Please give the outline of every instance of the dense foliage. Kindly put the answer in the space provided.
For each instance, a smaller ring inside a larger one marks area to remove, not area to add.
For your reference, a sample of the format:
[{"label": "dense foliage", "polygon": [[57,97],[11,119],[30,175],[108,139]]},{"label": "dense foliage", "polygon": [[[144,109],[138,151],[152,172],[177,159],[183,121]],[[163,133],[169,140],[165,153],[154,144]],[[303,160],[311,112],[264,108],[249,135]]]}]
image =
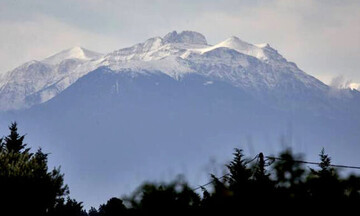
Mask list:
[{"label": "dense foliage", "polygon": [[[58,215],[59,210],[72,202],[64,202],[64,198],[69,192],[67,185],[64,184],[63,173],[62,175],[59,168],[55,168],[49,171],[47,164],[48,154],[44,153],[39,149],[34,153],[30,152],[30,148],[26,148],[27,145],[23,142],[25,137],[19,135],[16,123],[12,123],[10,127],[10,134],[0,140],[0,200],[1,212],[11,215]],[[77,202],[76,201],[68,199],[73,202]]]},{"label": "dense foliage", "polygon": [[32,154],[24,142],[24,136],[20,136],[17,131],[17,126],[14,122],[9,128],[11,133],[0,140],[0,211],[5,212],[12,212],[12,215],[87,216],[150,215],[199,215],[232,212],[276,213],[310,213],[315,210],[326,211],[340,210],[344,212],[355,209],[360,202],[360,179],[357,175],[343,176],[331,164],[331,158],[322,150],[320,154],[320,161],[317,169],[308,168],[302,161],[301,155],[295,155],[289,150],[280,153],[278,157],[266,157],[261,153],[251,160],[245,158],[242,150],[235,149],[233,160],[226,167],[228,173],[220,178],[212,175],[210,184],[196,190],[190,187],[184,179],[180,178],[173,182],[167,183],[143,183],[131,196],[120,198],[113,197],[97,208],[92,207],[88,212],[83,210],[82,203],[68,197],[69,192],[59,168],[48,171],[47,156],[41,149]]}]

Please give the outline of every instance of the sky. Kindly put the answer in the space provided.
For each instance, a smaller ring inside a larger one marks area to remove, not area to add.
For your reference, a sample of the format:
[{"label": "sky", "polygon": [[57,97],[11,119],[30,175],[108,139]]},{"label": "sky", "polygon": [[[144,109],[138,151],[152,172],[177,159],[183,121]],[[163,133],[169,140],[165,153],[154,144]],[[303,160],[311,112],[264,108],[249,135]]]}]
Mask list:
[{"label": "sky", "polygon": [[277,0],[249,0],[245,1],[237,0],[175,0],[171,1],[161,0],[133,0],[127,1],[111,0],[0,0],[0,73],[4,73],[27,61],[34,60],[40,60],[58,52],[76,46],[80,46],[98,52],[105,53],[141,42],[151,37],[162,36],[171,31],[193,30],[204,34],[210,44],[215,44],[231,36],[236,36],[249,43],[268,43],[290,61],[295,62],[301,69],[328,84],[336,84],[342,86],[348,83],[356,87],[356,83],[360,83],[360,1],[339,0],[309,0],[305,1]]}]

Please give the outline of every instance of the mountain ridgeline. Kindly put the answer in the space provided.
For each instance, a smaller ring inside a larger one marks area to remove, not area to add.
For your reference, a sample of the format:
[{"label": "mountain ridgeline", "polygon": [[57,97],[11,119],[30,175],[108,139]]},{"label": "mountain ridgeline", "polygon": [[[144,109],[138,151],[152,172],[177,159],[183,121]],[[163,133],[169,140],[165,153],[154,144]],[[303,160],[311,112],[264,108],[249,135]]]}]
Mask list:
[{"label": "mountain ridgeline", "polygon": [[[31,61],[5,74],[0,80],[0,125],[5,128],[10,121],[18,121],[27,133],[30,143],[38,143],[48,152],[57,152],[50,157],[56,165],[61,163],[74,196],[90,205],[101,203],[109,197],[120,195],[113,192],[127,193],[144,180],[172,179],[175,174],[184,173],[193,185],[206,181],[209,171],[207,167],[209,158],[215,156],[219,163],[223,163],[235,147],[240,147],[252,155],[261,150],[268,154],[277,152],[286,147],[292,147],[295,151],[307,153],[309,159],[317,158],[316,153],[323,147],[341,163],[350,164],[360,163],[358,155],[360,135],[360,92],[348,89],[334,89],[302,71],[293,63],[288,61],[268,44],[250,44],[234,36],[215,45],[209,45],[204,36],[197,32],[185,31],[180,33],[172,32],[163,37],[153,37],[142,43],[106,54],[100,54],[78,47],[67,50],[41,61]],[[83,184],[84,178],[88,184]]]}]

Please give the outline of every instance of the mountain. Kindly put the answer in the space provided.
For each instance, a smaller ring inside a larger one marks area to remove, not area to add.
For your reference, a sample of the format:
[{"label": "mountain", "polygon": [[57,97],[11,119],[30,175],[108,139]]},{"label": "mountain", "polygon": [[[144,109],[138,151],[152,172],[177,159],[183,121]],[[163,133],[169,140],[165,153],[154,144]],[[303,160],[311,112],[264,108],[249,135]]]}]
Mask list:
[{"label": "mountain", "polygon": [[[159,71],[179,80],[184,74],[193,73],[199,74],[213,80],[218,80],[228,82],[237,87],[248,91],[259,96],[272,95],[271,101],[281,101],[281,97],[293,98],[293,92],[309,95],[319,102],[314,104],[310,100],[307,104],[317,106],[317,108],[305,106],[309,109],[327,110],[329,103],[322,101],[324,96],[328,97],[329,87],[320,81],[302,71],[294,63],[289,62],[268,44],[254,45],[243,41],[236,37],[232,37],[213,46],[208,44],[204,36],[196,32],[186,31],[179,33],[175,31],[163,37],[156,37],[130,47],[122,49],[103,55],[78,47],[66,50],[40,61],[31,61],[7,73],[0,81],[0,110],[12,110],[28,108],[34,105],[43,103],[60,93],[83,76],[99,67],[105,66],[115,71],[128,70],[138,70]],[[306,95],[304,99],[309,99]]]},{"label": "mountain", "polygon": [[[330,91],[327,85],[300,70],[294,63],[289,62],[268,44],[254,45],[243,41],[236,37],[232,37],[212,46],[208,44],[204,36],[197,32],[187,31],[179,33],[175,31],[163,37],[156,37],[130,47],[122,49],[103,55],[78,47],[66,50],[40,61],[32,61],[24,64],[5,75],[0,81],[0,110],[11,110],[28,108],[34,105],[43,103],[52,98],[74,83],[76,80],[99,67],[106,66],[114,71],[129,70],[138,70],[159,71],[179,80],[184,74],[193,73],[199,74],[213,80],[218,80],[228,82],[237,87],[248,90],[254,94],[259,92],[259,96],[266,94],[272,94],[276,100],[280,100],[279,95],[291,97],[294,92],[311,95],[317,100],[321,100]],[[318,109],[324,109],[329,104],[323,104]]]},{"label": "mountain", "polygon": [[28,108],[34,105],[48,101],[76,81],[80,77],[84,75],[84,71],[88,72],[91,68],[82,69],[83,67],[87,67],[88,63],[93,61],[101,56],[101,54],[78,47],[74,47],[74,48],[66,50],[40,61],[31,61],[24,64],[5,74],[0,81],[0,110],[14,110]]},{"label": "mountain", "polygon": [[[6,74],[0,83],[1,110],[0,115],[0,132],[11,121],[16,120],[27,135],[27,143],[43,147],[45,151],[52,152],[50,164],[61,165],[73,196],[89,205],[97,206],[112,196],[118,196],[131,191],[144,180],[168,180],[183,172],[194,186],[206,182],[209,173],[222,174],[217,165],[230,159],[233,148],[238,147],[253,155],[261,151],[268,155],[290,146],[296,151],[307,153],[309,160],[315,160],[322,147],[333,156],[335,163],[354,164],[360,163],[357,154],[360,150],[360,92],[349,89],[334,89],[298,68],[296,64],[288,61],[277,51],[268,44],[251,44],[234,37],[211,46],[200,33],[188,31],[178,33],[174,31],[162,37],[155,37],[127,48],[120,49],[104,55],[97,54],[82,48],[76,48],[65,51],[41,61],[31,61]],[[215,164],[208,162],[212,158],[217,159]]]},{"label": "mountain", "polygon": [[100,54],[77,46],[70,49],[65,50],[58,53],[43,60],[42,62],[47,64],[54,65],[60,64],[62,61],[70,59],[75,59],[85,61],[96,59],[100,57],[102,55]]}]

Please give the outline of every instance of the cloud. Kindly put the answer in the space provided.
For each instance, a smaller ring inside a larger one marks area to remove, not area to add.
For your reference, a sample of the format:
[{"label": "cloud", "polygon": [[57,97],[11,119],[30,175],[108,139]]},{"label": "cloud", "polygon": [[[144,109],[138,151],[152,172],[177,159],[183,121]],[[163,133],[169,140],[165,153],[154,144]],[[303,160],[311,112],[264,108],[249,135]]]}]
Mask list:
[{"label": "cloud", "polygon": [[353,97],[352,96],[349,90],[360,90],[360,83],[355,83],[350,80],[345,79],[343,75],[338,75],[332,79],[329,85],[330,87],[329,92],[329,96],[338,98],[351,97]]},{"label": "cloud", "polygon": [[350,83],[348,87],[353,90],[356,90],[360,91],[360,83]]},{"label": "cloud", "polygon": [[95,33],[80,29],[46,16],[39,16],[35,19],[30,21],[0,21],[0,41],[4,41],[0,45],[0,73],[3,73],[27,61],[34,60],[40,60],[60,51],[77,45],[100,52],[108,52],[117,48],[115,46],[122,47],[127,43],[125,39],[123,40],[114,37]]},{"label": "cloud", "polygon": [[343,77],[345,76],[340,75],[335,77],[331,80],[330,85],[330,87],[337,89],[344,89],[349,88],[350,84],[352,83],[351,80],[347,80]]},{"label": "cloud", "polygon": [[352,82],[354,81],[345,79],[343,75],[339,75],[339,76],[334,77],[331,81],[329,86],[333,88],[334,89],[351,89],[360,90],[360,83]]}]

